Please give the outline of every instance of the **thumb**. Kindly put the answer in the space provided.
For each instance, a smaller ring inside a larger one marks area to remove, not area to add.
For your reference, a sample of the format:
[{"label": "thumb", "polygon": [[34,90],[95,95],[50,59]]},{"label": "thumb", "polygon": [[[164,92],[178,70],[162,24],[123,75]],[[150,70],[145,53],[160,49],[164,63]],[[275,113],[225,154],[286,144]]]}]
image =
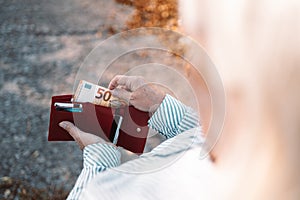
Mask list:
[{"label": "thumb", "polygon": [[74,139],[77,143],[79,145],[80,149],[83,149],[85,146],[96,143],[105,143],[105,141],[101,138],[100,137],[90,133],[83,132],[72,123],[67,121],[63,121],[59,123],[59,127],[60,126],[66,130]]},{"label": "thumb", "polygon": [[74,139],[76,142],[79,137],[79,133],[81,131],[72,123],[67,121],[63,121],[59,123],[59,126],[66,130]]},{"label": "thumb", "polygon": [[124,89],[120,88],[114,88],[116,89],[112,90],[112,94],[113,96],[125,101],[128,105],[130,102],[131,95],[132,93]]}]

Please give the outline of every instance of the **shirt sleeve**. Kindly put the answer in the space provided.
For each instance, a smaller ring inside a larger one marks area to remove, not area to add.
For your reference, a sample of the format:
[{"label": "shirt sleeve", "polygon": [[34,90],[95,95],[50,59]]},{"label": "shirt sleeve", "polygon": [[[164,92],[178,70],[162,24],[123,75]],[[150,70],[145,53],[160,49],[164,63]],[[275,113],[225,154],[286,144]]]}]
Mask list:
[{"label": "shirt sleeve", "polygon": [[80,196],[83,190],[92,179],[99,173],[106,170],[108,168],[119,166],[121,162],[121,155],[117,148],[111,145],[107,144],[103,144],[97,143],[98,144],[94,144],[86,146],[83,151],[83,168],[74,186],[67,199],[70,200],[78,199]]},{"label": "shirt sleeve", "polygon": [[167,94],[163,101],[157,110],[149,120],[148,123],[149,126],[163,135],[167,138],[172,138],[178,134],[195,127],[199,126],[199,118],[196,112],[191,108],[185,105],[173,97]]}]

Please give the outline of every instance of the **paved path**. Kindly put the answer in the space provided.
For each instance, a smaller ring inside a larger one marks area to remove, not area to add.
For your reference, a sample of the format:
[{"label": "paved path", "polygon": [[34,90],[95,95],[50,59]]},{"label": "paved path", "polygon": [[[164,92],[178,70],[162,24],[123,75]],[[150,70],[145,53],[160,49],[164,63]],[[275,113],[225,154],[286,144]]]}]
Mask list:
[{"label": "paved path", "polygon": [[109,36],[109,30],[122,28],[125,18],[118,15],[121,14],[126,15],[130,9],[116,4],[112,1],[75,0],[37,0],[27,1],[18,0],[14,1],[0,1],[0,122],[0,156],[1,160],[0,169],[0,178],[6,176],[27,181],[34,187],[42,188],[50,186],[64,186],[68,191],[74,183],[81,168],[81,162],[80,151],[74,143],[48,143],[47,138],[50,99],[52,95],[71,93],[73,89],[74,78],[78,68],[83,59],[97,43]]}]

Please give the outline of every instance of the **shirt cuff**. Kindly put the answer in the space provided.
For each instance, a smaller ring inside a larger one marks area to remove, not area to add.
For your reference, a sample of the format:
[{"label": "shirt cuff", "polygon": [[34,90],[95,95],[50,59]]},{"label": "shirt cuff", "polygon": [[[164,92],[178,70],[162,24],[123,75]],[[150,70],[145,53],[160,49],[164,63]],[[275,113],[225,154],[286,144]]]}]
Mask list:
[{"label": "shirt cuff", "polygon": [[199,125],[199,120],[198,116],[192,108],[186,106],[182,103],[173,97],[167,94],[159,107],[149,120],[148,123],[149,126],[163,135],[167,138],[173,137],[179,133],[195,127]]},{"label": "shirt cuff", "polygon": [[84,168],[92,168],[97,167],[106,168],[110,168],[118,166],[121,164],[121,154],[117,148],[112,145],[108,144],[97,143],[95,144],[89,145],[84,148],[83,153],[83,158],[84,162],[83,164]]}]

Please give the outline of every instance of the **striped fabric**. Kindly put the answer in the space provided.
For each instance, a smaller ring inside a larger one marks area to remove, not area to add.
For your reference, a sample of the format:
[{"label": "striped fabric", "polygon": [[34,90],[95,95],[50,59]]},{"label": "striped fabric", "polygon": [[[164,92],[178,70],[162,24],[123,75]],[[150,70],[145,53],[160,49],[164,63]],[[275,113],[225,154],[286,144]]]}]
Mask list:
[{"label": "striped fabric", "polygon": [[121,161],[121,155],[117,148],[112,145],[108,144],[98,144],[100,143],[96,144],[89,145],[84,148],[83,155],[83,168],[76,182],[75,186],[71,191],[68,197],[68,199],[78,199],[80,195],[82,190],[98,173],[103,171],[110,167],[116,167],[120,165]]},{"label": "striped fabric", "polygon": [[145,154],[139,158],[125,163],[118,167],[109,169],[98,174],[87,186],[83,191],[80,199],[89,200],[105,199],[114,200],[116,199],[121,200],[140,200],[181,199],[201,199],[205,197],[202,190],[207,190],[207,186],[214,188],[208,183],[213,176],[211,172],[212,167],[209,158],[202,160],[199,159],[200,152],[203,139],[199,133],[200,128],[194,128],[170,139],[163,143],[164,148],[159,147],[154,149],[155,153],[151,152]]},{"label": "striped fabric", "polygon": [[167,94],[161,105],[151,118],[148,123],[150,127],[154,129],[167,138],[171,138],[184,131],[199,126],[199,119],[197,115],[192,108],[186,106],[171,96]]},{"label": "striped fabric", "polygon": [[[82,192],[95,176],[102,174],[106,171],[106,176],[102,177],[102,182],[104,178],[104,182],[99,185],[95,182],[96,187],[100,187],[104,189],[106,184],[108,187],[113,180],[120,182],[119,178],[123,175],[118,172],[116,177],[116,170],[122,172],[144,173],[159,169],[165,166],[178,158],[194,144],[200,145],[204,139],[201,137],[198,116],[191,108],[186,106],[176,99],[167,94],[160,106],[148,122],[149,127],[153,128],[168,139],[150,152],[142,155],[137,159],[128,162],[121,165],[120,158],[121,155],[117,148],[108,144],[96,144],[90,145],[84,148],[83,157],[83,169],[77,180],[75,185],[68,197],[68,199],[79,199]],[[115,194],[118,190],[114,188],[115,192],[112,191],[108,194]],[[85,196],[83,199],[87,199],[91,197]],[[110,173],[110,168],[115,169]],[[187,131],[185,134],[177,134]],[[89,192],[84,194],[89,196]],[[93,199],[103,199],[97,197]],[[112,199],[117,199],[112,196]],[[179,137],[173,137],[177,135]]]}]

